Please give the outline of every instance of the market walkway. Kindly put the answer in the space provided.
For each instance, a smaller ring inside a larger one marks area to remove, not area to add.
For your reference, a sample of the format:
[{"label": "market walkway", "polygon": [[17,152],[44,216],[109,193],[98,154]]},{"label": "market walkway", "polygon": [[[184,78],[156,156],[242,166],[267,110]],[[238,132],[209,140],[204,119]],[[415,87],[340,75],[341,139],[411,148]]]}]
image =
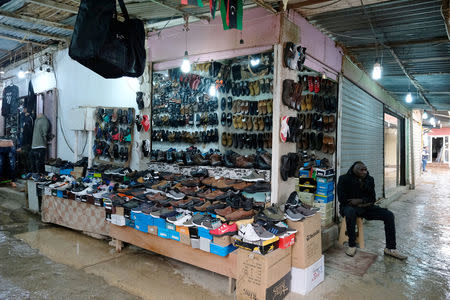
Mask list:
[{"label": "market walkway", "polygon": [[[38,218],[21,209],[24,195],[5,188],[0,188],[0,283],[0,299],[18,298],[45,299],[135,299],[140,297],[150,299],[233,299],[226,292],[228,282],[226,278],[129,246],[120,254],[115,253],[106,241],[100,241],[61,227],[43,224]],[[378,254],[377,258],[364,276],[356,276],[326,266],[326,280],[307,296],[290,294],[289,299],[450,299],[450,271],[450,189],[449,185],[450,169],[431,169],[422,179],[416,190],[405,192],[401,199],[388,206],[396,214],[398,247],[410,257],[404,262],[383,256],[384,236],[382,223],[373,221],[365,223],[366,250]]]}]

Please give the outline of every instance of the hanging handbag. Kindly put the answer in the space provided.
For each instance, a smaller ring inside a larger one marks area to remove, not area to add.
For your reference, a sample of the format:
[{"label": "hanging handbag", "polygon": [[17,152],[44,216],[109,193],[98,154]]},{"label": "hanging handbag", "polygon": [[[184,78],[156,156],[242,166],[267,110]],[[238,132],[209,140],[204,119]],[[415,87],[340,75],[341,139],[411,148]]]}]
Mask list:
[{"label": "hanging handbag", "polygon": [[79,10],[69,50],[69,56],[83,65],[105,78],[118,78],[123,76],[138,77],[142,75],[144,71],[146,58],[145,45],[145,34],[144,25],[142,21],[138,19],[130,19],[123,0],[118,1],[125,19],[124,22],[118,21],[116,10],[115,1],[107,0],[82,0],[80,4]]}]

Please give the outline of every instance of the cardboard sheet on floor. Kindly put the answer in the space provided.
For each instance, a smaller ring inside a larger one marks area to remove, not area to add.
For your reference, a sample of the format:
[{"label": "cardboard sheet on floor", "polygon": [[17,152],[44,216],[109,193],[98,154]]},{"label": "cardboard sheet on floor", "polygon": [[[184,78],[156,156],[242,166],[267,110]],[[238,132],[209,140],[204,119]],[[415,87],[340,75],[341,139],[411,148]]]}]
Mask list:
[{"label": "cardboard sheet on floor", "polygon": [[345,272],[351,274],[359,276],[363,276],[375,260],[377,256],[376,254],[365,251],[358,248],[354,257],[351,257],[345,254],[345,248],[336,247],[328,250],[325,254],[325,266]]}]

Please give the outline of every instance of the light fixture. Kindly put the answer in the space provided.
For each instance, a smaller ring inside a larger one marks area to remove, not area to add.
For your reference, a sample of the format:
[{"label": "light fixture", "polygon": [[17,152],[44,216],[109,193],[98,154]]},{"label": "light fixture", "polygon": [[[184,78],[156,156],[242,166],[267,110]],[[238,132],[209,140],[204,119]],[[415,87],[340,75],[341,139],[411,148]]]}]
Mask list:
[{"label": "light fixture", "polygon": [[428,117],[428,115],[425,110],[422,116],[424,118],[422,119],[427,119]]},{"label": "light fixture", "polygon": [[372,78],[375,80],[379,80],[381,78],[382,70],[381,64],[378,61],[378,59],[376,59],[373,69],[372,74]]},{"label": "light fixture", "polygon": [[412,101],[412,96],[410,92],[408,92],[406,96],[405,100],[407,103],[411,103]]},{"label": "light fixture", "polygon": [[212,97],[216,96],[216,88],[214,84],[211,84],[210,88],[209,89],[209,93],[210,97]]},{"label": "light fixture", "polygon": [[322,79],[325,80],[327,79],[327,77],[325,73],[322,74]]},{"label": "light fixture", "polygon": [[17,75],[19,79],[20,78],[21,79],[25,78],[25,72],[20,69]]},{"label": "light fixture", "polygon": [[435,121],[434,117],[431,117],[430,119],[430,123],[433,123],[431,124],[435,123]]},{"label": "light fixture", "polygon": [[184,56],[181,67],[181,71],[184,73],[186,73],[190,72],[191,68],[191,67],[188,57],[188,52],[186,49]]},{"label": "light fixture", "polygon": [[184,16],[185,22],[183,32],[184,30],[186,34],[185,41],[186,42],[184,56],[181,67],[181,71],[184,73],[186,73],[190,72],[191,68],[191,66],[188,57],[188,50],[187,44],[188,40],[188,36],[187,36],[189,29],[188,20],[189,22],[189,17],[187,14]]},{"label": "light fixture", "polygon": [[260,64],[260,58],[258,57],[254,57],[256,58],[251,58],[250,62],[251,66],[256,66]]}]

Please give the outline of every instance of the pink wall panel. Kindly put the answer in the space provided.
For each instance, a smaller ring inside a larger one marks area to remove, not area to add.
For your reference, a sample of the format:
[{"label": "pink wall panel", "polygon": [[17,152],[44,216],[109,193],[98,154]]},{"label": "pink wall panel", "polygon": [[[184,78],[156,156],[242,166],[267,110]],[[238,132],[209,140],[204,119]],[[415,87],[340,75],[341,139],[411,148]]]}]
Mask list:
[{"label": "pink wall panel", "polygon": [[[187,48],[190,56],[195,55],[258,47],[276,44],[278,40],[279,30],[279,16],[276,16],[261,8],[255,8],[244,10],[242,37],[245,43],[240,45],[241,31],[232,29],[225,31],[223,29],[220,14],[216,14],[216,18],[209,24],[204,24],[200,22],[193,23],[189,25]],[[186,46],[186,34],[183,30],[183,26],[176,26],[162,31],[159,35],[155,33],[151,33],[148,41],[150,52],[149,59],[153,62],[158,62],[179,59],[183,57]],[[198,56],[194,59],[201,61],[208,60]]]},{"label": "pink wall panel", "polygon": [[[305,65],[317,71],[326,73],[330,78],[335,78],[337,74],[341,72],[342,64],[342,52],[340,48],[335,46],[335,42],[322,33],[305,19],[293,10],[290,10],[288,19],[300,27],[300,39],[302,46],[307,47],[307,60]],[[322,63],[320,67],[319,61]],[[334,76],[330,75],[334,74]]]}]

